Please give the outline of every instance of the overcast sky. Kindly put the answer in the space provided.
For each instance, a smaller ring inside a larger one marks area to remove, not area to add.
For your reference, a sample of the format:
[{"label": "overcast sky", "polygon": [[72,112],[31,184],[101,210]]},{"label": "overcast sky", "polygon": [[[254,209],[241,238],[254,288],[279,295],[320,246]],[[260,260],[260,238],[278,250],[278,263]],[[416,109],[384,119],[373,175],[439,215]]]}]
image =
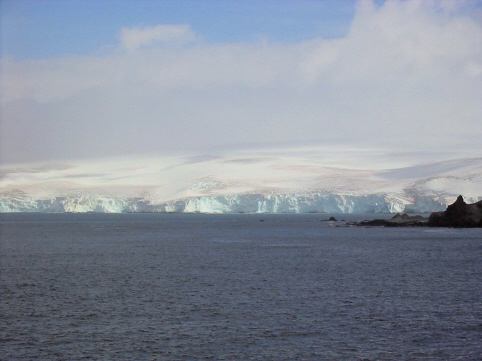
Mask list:
[{"label": "overcast sky", "polygon": [[0,4],[1,92],[0,156],[3,163],[173,152],[205,153],[217,149],[275,145],[324,144],[395,146],[408,150],[424,150],[447,143],[482,152],[482,1],[438,0],[375,1],[329,0],[257,0],[249,1],[211,0],[160,0],[134,1],[122,0],[20,1],[2,0]]}]

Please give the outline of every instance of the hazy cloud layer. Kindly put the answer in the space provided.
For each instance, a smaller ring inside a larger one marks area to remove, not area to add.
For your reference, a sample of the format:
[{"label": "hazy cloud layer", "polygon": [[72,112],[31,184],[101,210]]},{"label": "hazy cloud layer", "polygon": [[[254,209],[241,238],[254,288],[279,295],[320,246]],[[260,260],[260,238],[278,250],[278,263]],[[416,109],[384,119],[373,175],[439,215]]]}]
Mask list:
[{"label": "hazy cloud layer", "polygon": [[175,43],[182,44],[194,41],[196,37],[188,25],[159,25],[154,27],[134,28],[133,29],[127,28],[122,29],[120,36],[121,42],[124,48],[132,51],[144,47],[152,46],[156,44],[169,43]]},{"label": "hazy cloud layer", "polygon": [[388,1],[379,8],[370,1],[359,1],[356,16],[346,37],[337,39],[312,39],[297,43],[276,43],[263,40],[241,43],[207,43],[186,24],[120,29],[118,44],[98,55],[16,62],[8,59],[2,59],[2,99],[1,156],[7,162],[177,150],[193,150],[247,143],[282,142],[362,142],[375,145],[395,143],[404,147],[424,149],[451,139],[479,139],[482,135],[482,25],[479,18],[465,15],[470,2],[452,1]]}]

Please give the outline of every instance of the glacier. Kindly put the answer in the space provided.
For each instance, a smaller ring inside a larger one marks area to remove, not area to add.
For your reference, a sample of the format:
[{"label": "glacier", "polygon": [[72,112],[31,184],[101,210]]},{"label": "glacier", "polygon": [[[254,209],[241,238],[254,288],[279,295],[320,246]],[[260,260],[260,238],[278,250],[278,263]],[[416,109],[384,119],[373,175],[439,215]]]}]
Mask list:
[{"label": "glacier", "polygon": [[407,211],[424,213],[445,210],[447,203],[434,200],[432,197],[421,198],[416,204],[410,204],[399,198],[385,194],[359,195],[347,195],[311,193],[309,194],[246,194],[194,197],[161,203],[153,203],[147,199],[135,197],[118,197],[72,196],[56,197],[52,199],[38,199],[14,196],[0,198],[0,212],[94,212],[117,213],[148,212],[205,213],[219,214],[224,213],[394,213]]},{"label": "glacier", "polygon": [[33,164],[2,167],[0,175],[0,212],[103,212],[110,213],[133,212],[226,213],[425,213],[445,210],[460,193],[470,204],[482,199],[482,158],[473,157],[432,161],[414,156],[403,163],[392,163],[386,153],[380,152],[305,150],[291,151],[262,152],[196,157],[177,156],[134,159],[115,159],[71,162],[62,164]]}]

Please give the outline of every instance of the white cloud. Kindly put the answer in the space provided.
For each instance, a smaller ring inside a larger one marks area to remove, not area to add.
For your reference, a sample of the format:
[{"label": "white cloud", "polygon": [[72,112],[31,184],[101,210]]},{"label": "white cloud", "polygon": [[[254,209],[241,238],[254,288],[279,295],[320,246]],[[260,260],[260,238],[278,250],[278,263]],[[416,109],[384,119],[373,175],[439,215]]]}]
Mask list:
[{"label": "white cloud", "polygon": [[133,50],[159,43],[169,43],[182,44],[192,42],[197,38],[188,25],[159,25],[157,26],[151,26],[140,28],[123,28],[120,34],[120,38],[122,46],[129,50]]},{"label": "white cloud", "polygon": [[359,2],[356,16],[348,34],[340,39],[316,39],[295,43],[277,43],[261,40],[252,42],[213,44],[204,42],[186,25],[161,25],[154,27],[121,29],[119,47],[104,55],[17,62],[10,60],[2,60],[2,101],[4,109],[3,134],[15,133],[20,139],[2,142],[3,154],[14,154],[27,135],[16,131],[17,124],[23,123],[29,129],[45,132],[45,140],[39,139],[38,154],[48,145],[48,156],[55,156],[61,148],[67,155],[90,154],[83,148],[92,147],[92,155],[103,152],[140,151],[218,145],[247,142],[298,141],[305,139],[360,139],[376,142],[383,138],[400,138],[405,146],[429,147],[425,140],[433,136],[440,138],[482,133],[482,101],[482,27],[479,19],[470,17],[460,1],[388,0],[381,8],[367,0]]}]

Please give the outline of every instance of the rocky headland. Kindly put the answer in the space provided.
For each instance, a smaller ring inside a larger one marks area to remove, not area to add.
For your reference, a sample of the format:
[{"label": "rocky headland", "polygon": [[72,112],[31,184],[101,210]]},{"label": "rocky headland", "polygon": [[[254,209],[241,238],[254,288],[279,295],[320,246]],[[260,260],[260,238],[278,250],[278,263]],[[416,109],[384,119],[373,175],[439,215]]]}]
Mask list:
[{"label": "rocky headland", "polygon": [[447,207],[446,211],[440,212],[432,212],[428,218],[420,215],[412,216],[405,214],[396,214],[392,219],[377,219],[368,221],[364,221],[356,223],[357,226],[380,227],[442,227],[465,228],[472,228],[477,227],[482,228],[482,201],[471,204],[467,204],[460,195],[455,202]]},{"label": "rocky headland", "polygon": [[455,202],[447,207],[446,211],[440,212],[432,212],[428,220],[428,226],[433,227],[442,227],[467,228],[482,227],[482,201],[471,204],[467,204],[464,200],[462,196],[459,196]]}]

